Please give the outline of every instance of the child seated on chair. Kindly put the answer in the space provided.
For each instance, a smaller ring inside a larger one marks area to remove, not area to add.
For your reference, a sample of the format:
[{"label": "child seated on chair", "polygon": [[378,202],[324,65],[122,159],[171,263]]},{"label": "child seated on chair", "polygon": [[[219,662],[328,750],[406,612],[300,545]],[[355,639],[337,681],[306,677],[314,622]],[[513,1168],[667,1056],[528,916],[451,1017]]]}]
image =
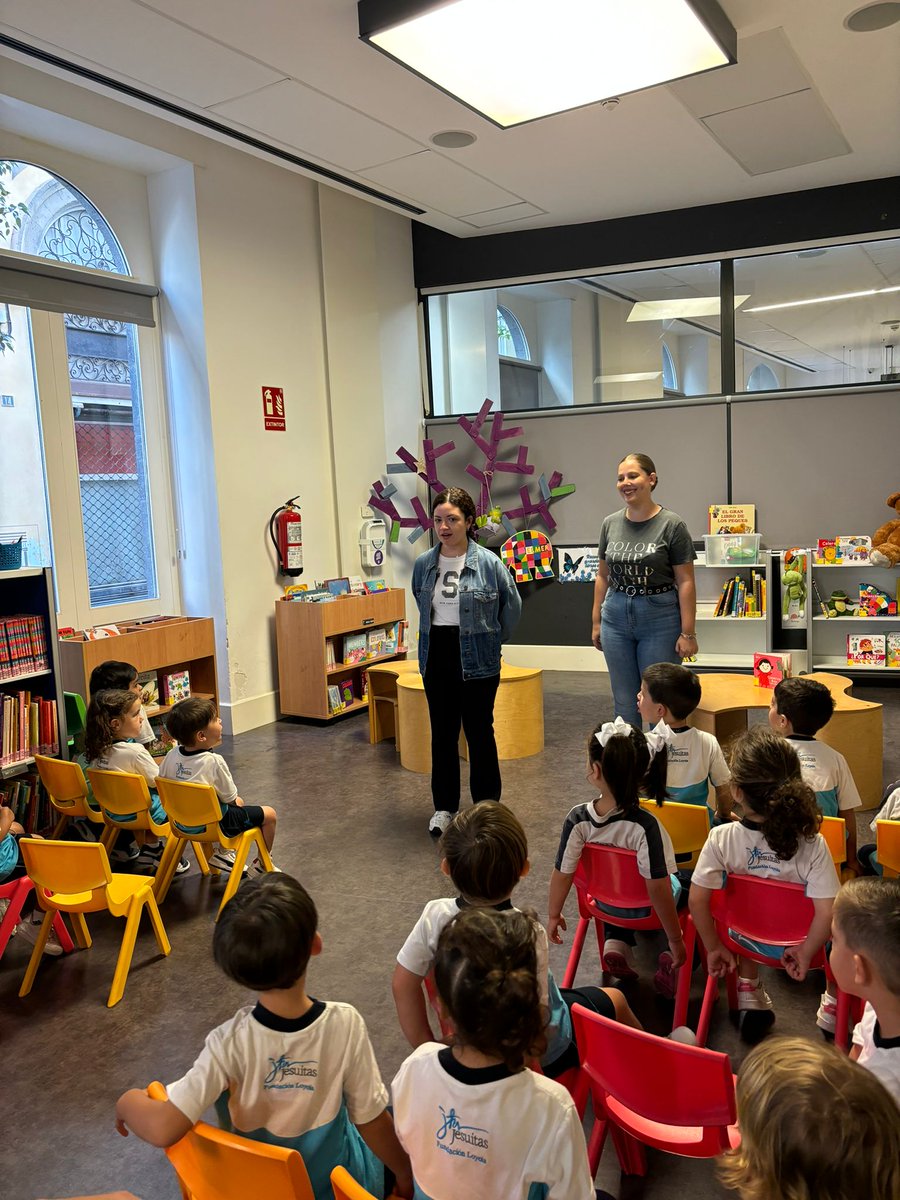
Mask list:
[{"label": "child seated on chair", "polygon": [[[222,742],[222,722],[212,701],[198,697],[191,697],[176,704],[167,718],[167,730],[177,743],[164,759],[159,773],[163,779],[210,785],[215,789],[222,809],[219,828],[227,838],[236,837],[251,828],[260,828],[267,848],[271,851],[275,835],[277,816],[271,806],[247,805],[239,796],[231,773],[223,757],[213,752]],[[223,871],[230,871],[234,864],[234,851],[220,847],[209,859],[209,865]],[[246,870],[251,877],[266,872],[264,865],[257,856]]]},{"label": "child seated on chair", "polygon": [[[126,690],[142,698],[143,690],[139,680],[139,674],[136,667],[129,663],[116,660],[107,660],[93,669],[89,682],[89,693],[92,698],[98,691],[109,690]],[[140,711],[141,723],[138,733],[134,740],[146,747],[153,756],[161,756],[166,750],[163,739],[158,739],[142,702]]]},{"label": "child seated on chair", "polygon": [[[675,903],[681,892],[671,839],[652,813],[640,808],[640,792],[662,803],[666,787],[666,759],[664,738],[653,733],[647,735],[617,717],[615,721],[598,724],[588,741],[588,780],[598,792],[594,800],[571,809],[565,821],[550,883],[548,932],[551,942],[562,943],[559,930],[568,928],[562,913],[585,844],[598,844],[636,851],[638,870],[645,880],[650,902],[666,933],[669,949],[660,954],[654,984],[660,992],[671,998],[675,993],[677,968],[685,962],[686,951]],[[636,978],[633,950],[635,931],[609,924],[604,926],[603,970],[622,979]],[[609,913],[629,918],[649,915],[650,909],[608,909]]]},{"label": "child seated on chair", "polygon": [[874,1073],[900,1105],[900,878],[851,880],[841,888],[834,905],[830,966],[838,986],[842,991],[866,1000],[862,1018],[854,1030],[851,1057]]},{"label": "child seated on chair", "polygon": [[[155,788],[159,768],[145,747],[136,740],[140,728],[142,707],[138,696],[128,690],[103,690],[92,696],[86,715],[85,754],[90,768],[138,774],[146,780],[150,794],[150,815],[156,824],[165,824],[168,819]],[[136,830],[135,835],[140,848],[134,867],[155,872],[162,858],[163,842],[150,831]],[[183,874],[191,868],[187,858],[181,858],[176,868],[177,874]],[[119,822],[134,818],[110,814],[108,820]],[[110,857],[131,857],[125,851],[115,852]]]},{"label": "child seated on chair", "polygon": [[306,984],[309,960],[323,952],[315,904],[294,878],[279,872],[247,881],[224,908],[213,933],[214,960],[231,980],[259,994],[255,1005],[244,1007],[208,1035],[203,1051],[187,1074],[167,1087],[167,1101],[152,1100],[142,1089],[125,1091],[116,1105],[116,1125],[123,1136],[130,1130],[153,1145],[167,1147],[180,1140],[214,1103],[220,1126],[248,1138],[297,1149],[303,1157],[316,1200],[333,1200],[329,1174],[339,1164],[379,1198],[386,1194],[383,1162],[396,1177],[396,1192],[403,1197],[413,1197],[409,1160],[397,1140],[384,1086],[361,1014],[348,1004],[310,999]]},{"label": "child seated on chair", "polygon": [[[24,877],[27,873],[18,843],[20,838],[26,836],[23,826],[15,820],[13,810],[5,805],[0,807],[0,884],[5,884]],[[39,921],[32,920],[36,910],[33,890],[25,900],[19,922],[12,932],[21,936],[34,946],[40,931],[43,917],[38,911]],[[64,952],[55,931],[51,928],[43,953],[49,956],[59,956]],[[5,915],[10,901],[6,898],[0,898],[0,922]],[[35,833],[27,836],[39,838]]]},{"label": "child seated on chair", "polygon": [[[459,912],[475,906],[506,914],[518,912],[510,900],[514,889],[530,868],[525,830],[508,807],[489,800],[458,812],[443,835],[441,870],[449,878],[460,895],[430,900],[397,956],[392,989],[401,1027],[412,1048],[435,1041],[426,1012],[423,983],[433,966],[438,939],[443,929]],[[547,933],[534,917],[532,921],[542,1004],[548,1021],[548,1043],[541,1060],[544,1073],[555,1078],[580,1064],[568,1010],[576,1002],[635,1028],[641,1028],[621,991],[588,986],[561,993],[549,969]]]},{"label": "child seated on chair", "polygon": [[710,806],[709,784],[715,788],[714,815],[718,822],[731,819],[732,803],[728,768],[720,745],[712,734],[687,725],[687,719],[699,705],[702,693],[699,677],[685,666],[669,663],[656,663],[643,670],[637,701],[641,718],[657,729],[660,721],[667,728],[666,741],[667,758],[666,797],[674,802]]},{"label": "child seated on chair", "polygon": [[[884,792],[881,805],[870,823],[870,831],[877,835],[877,821],[881,820],[900,821],[900,780],[895,780]],[[883,874],[883,868],[877,858],[877,842],[858,847],[857,856],[862,874],[871,876]]]},{"label": "child seated on chair", "polygon": [[861,807],[861,799],[846,760],[837,750],[815,738],[815,734],[830,720],[835,708],[833,697],[825,685],[815,680],[799,677],[782,680],[774,689],[768,716],[770,727],[791,742],[799,757],[803,778],[814,790],[819,809],[825,816],[845,818],[847,831],[847,869],[858,874],[856,818],[852,810]]},{"label": "child seated on chair", "polygon": [[800,1038],[777,1037],[752,1051],[743,1062],[735,1089],[742,1143],[717,1161],[720,1182],[746,1200],[895,1200],[900,1193],[900,1114],[883,1086],[833,1047]]},{"label": "child seated on chair", "polygon": [[532,919],[519,911],[505,913],[486,907],[463,908],[440,932],[433,971],[441,1010],[453,1028],[452,1045],[422,1043],[402,1064],[391,1085],[398,1139],[409,1153],[418,1196],[438,1200],[510,1200],[541,1196],[545,1200],[594,1200],[583,1130],[572,1098],[560,1083],[526,1068],[529,1061],[542,1055],[546,1037],[541,1003]]},{"label": "child seated on chair", "polygon": [[719,977],[738,969],[738,1006],[741,1037],[753,1043],[766,1033],[775,1020],[772,1003],[760,981],[758,964],[747,957],[738,958],[722,945],[711,912],[712,892],[722,889],[729,874],[803,884],[815,911],[806,939],[794,948],[745,942],[748,948],[782,963],[793,980],[804,980],[813,957],[823,946],[830,933],[833,903],[840,886],[827,843],[818,831],[821,820],[812,788],[803,780],[799,761],[792,744],[764,726],[755,726],[735,741],[731,753],[731,787],[742,819],[712,828],[694,870],[689,899],[691,914],[707,952],[708,974]]}]

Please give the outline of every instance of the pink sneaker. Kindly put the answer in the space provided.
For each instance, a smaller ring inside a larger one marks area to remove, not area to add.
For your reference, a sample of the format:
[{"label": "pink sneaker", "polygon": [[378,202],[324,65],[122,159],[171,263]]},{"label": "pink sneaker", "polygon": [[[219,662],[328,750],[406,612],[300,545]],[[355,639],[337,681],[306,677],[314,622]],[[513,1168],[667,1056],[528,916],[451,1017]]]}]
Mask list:
[{"label": "pink sneaker", "polygon": [[609,974],[620,979],[634,979],[638,977],[634,961],[634,952],[632,947],[623,941],[616,939],[607,939],[604,944],[602,963],[604,970]]},{"label": "pink sneaker", "polygon": [[665,998],[674,1000],[676,994],[679,968],[675,968],[672,954],[667,950],[659,954],[657,971],[654,976],[654,986],[657,992]]}]

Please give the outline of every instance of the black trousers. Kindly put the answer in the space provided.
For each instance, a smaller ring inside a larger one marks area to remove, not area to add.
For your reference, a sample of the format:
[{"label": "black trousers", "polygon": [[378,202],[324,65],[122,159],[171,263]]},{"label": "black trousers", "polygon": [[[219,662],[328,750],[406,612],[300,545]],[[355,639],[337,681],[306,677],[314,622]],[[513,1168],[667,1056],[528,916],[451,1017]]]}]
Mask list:
[{"label": "black trousers", "polygon": [[470,768],[470,791],[474,803],[487,800],[500,801],[501,779],[493,726],[493,709],[500,676],[464,680],[461,667],[458,626],[431,626],[424,687],[429,709],[432,743],[432,794],[435,811],[458,812],[460,799],[459,733],[461,725],[468,744]]}]

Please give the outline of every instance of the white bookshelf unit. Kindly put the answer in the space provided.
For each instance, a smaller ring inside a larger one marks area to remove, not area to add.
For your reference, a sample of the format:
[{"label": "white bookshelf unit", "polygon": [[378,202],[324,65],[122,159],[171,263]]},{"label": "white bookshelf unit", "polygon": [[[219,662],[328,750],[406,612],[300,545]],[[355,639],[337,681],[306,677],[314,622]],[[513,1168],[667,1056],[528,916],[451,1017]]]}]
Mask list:
[{"label": "white bookshelf unit", "polygon": [[851,600],[856,599],[861,584],[874,584],[896,599],[900,580],[900,566],[887,569],[859,563],[833,564],[814,564],[813,559],[814,550],[808,550],[808,565],[807,642],[810,670],[834,671],[851,676],[878,677],[880,682],[900,681],[900,668],[859,664],[848,665],[846,657],[846,638],[848,634],[885,633],[900,633],[900,616],[857,616],[825,617],[821,612],[819,597],[827,604],[833,591],[844,591]]},{"label": "white bookshelf unit", "polygon": [[[697,632],[699,651],[696,662],[692,665],[702,670],[752,670],[753,654],[772,650],[768,635],[769,624],[768,614],[772,601],[771,557],[767,554],[756,563],[740,564],[710,565],[704,562],[695,563],[695,574],[697,598]],[[766,581],[767,613],[751,617],[713,616],[724,585],[730,578],[739,577],[749,586],[755,569]],[[780,591],[776,586],[774,590],[775,602],[779,602]]]}]

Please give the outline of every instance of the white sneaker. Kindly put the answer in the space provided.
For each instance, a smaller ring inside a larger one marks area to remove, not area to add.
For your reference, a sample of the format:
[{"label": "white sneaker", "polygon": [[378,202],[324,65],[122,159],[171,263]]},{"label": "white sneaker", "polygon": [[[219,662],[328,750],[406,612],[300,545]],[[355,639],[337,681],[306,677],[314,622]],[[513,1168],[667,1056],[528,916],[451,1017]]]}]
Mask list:
[{"label": "white sneaker", "polygon": [[[19,923],[16,928],[16,933],[33,945],[37,942],[42,922],[35,922],[30,918],[26,918]],[[43,953],[49,956],[60,956],[64,952],[55,931],[51,926],[50,933],[43,949]]]},{"label": "white sneaker", "polygon": [[447,829],[454,818],[455,814],[445,810],[439,810],[434,812],[430,820],[428,827],[428,832],[432,837],[437,838],[441,836]]},{"label": "white sneaker", "polygon": [[208,860],[208,866],[229,874],[235,865],[235,850],[220,848],[211,855]]},{"label": "white sneaker", "polygon": [[817,1026],[826,1033],[834,1034],[836,1030],[837,1004],[836,1000],[826,991],[821,997],[816,1019]]},{"label": "white sneaker", "polygon": [[[249,878],[255,878],[265,874],[270,873],[268,868],[262,862],[258,857],[245,868],[246,874]],[[281,869],[276,866],[273,861],[271,871],[275,873],[281,873]]]},{"label": "white sneaker", "polygon": [[638,977],[635,967],[633,947],[623,941],[616,939],[607,939],[604,944],[603,956],[603,966],[605,971],[611,975],[620,979],[633,979]]},{"label": "white sneaker", "polygon": [[755,981],[738,977],[738,1022],[741,1039],[750,1044],[754,1044],[760,1040],[774,1024],[775,1018],[772,1002],[759,980]]},{"label": "white sneaker", "polygon": [[695,1033],[688,1026],[678,1026],[667,1035],[668,1039],[681,1044],[693,1046],[697,1046],[697,1041]]}]

